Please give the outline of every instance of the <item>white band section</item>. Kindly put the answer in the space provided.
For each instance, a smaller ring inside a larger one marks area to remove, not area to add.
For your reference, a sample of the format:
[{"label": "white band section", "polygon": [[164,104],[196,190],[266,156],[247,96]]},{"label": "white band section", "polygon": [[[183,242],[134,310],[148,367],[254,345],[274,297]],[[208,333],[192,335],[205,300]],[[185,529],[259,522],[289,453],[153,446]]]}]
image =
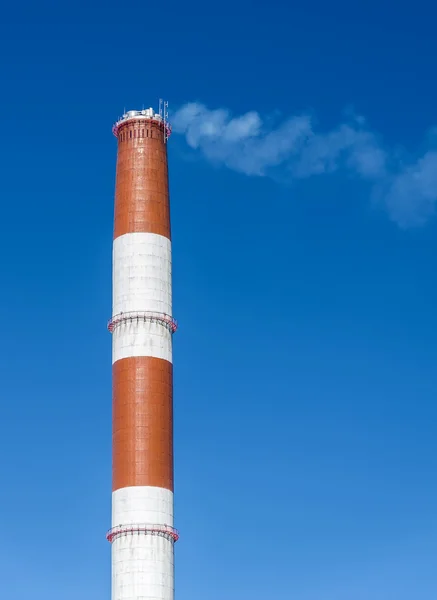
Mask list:
[{"label": "white band section", "polygon": [[167,314],[171,316],[172,310],[171,251],[171,241],[162,235],[138,232],[125,234],[116,238],[113,243],[113,316],[118,315],[122,312],[149,311]]},{"label": "white band section", "polygon": [[[113,245],[113,316],[132,313],[149,313],[172,315],[171,244],[169,239],[161,235],[149,233],[127,233],[115,239]],[[118,323],[113,332],[113,363],[124,358],[146,356],[164,359],[172,363],[172,334],[162,323],[152,320],[136,319],[128,320]]]},{"label": "white band section", "polygon": [[112,600],[174,600],[174,551],[173,542],[161,536],[153,535],[128,535],[116,538],[112,544]]},{"label": "white band section", "polygon": [[112,527],[129,524],[149,524],[173,526],[173,493],[168,489],[150,486],[131,486],[115,490],[112,494]]},{"label": "white band section", "polygon": [[137,320],[120,323],[114,330],[112,336],[112,359],[113,363],[124,358],[145,356],[163,359],[172,362],[172,334],[164,326],[159,323]]},{"label": "white band section", "polygon": [[[112,600],[174,600],[174,543],[164,536],[140,534],[124,535],[115,538],[112,544]],[[119,489],[113,492],[112,521],[113,526],[144,523],[173,525],[173,495],[171,491],[161,488],[145,486],[137,486]]]}]

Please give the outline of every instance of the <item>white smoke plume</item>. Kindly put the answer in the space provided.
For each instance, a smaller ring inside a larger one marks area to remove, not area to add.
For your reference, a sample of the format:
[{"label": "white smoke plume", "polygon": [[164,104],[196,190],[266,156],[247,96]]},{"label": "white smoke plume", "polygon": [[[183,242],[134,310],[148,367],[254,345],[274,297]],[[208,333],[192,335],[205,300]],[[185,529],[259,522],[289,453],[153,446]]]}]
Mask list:
[{"label": "white smoke plume", "polygon": [[437,152],[430,148],[421,155],[413,158],[401,159],[396,151],[385,147],[377,134],[369,129],[363,117],[353,116],[330,131],[318,131],[312,115],[302,114],[291,116],[278,123],[272,118],[262,118],[258,112],[252,111],[235,117],[226,109],[210,109],[199,103],[190,103],[183,106],[172,115],[173,131],[184,136],[189,147],[201,153],[207,160],[251,176],[276,176],[280,169],[281,178],[301,179],[343,170],[371,183],[371,195],[384,205],[390,217],[402,227],[422,225],[434,212],[437,199]]}]

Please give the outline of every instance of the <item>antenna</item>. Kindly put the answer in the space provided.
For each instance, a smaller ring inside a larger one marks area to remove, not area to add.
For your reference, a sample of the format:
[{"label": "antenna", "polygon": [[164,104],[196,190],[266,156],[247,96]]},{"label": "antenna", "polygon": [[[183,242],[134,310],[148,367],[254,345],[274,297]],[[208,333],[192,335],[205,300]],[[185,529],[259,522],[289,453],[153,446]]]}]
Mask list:
[{"label": "antenna", "polygon": [[163,104],[163,111],[164,131],[164,142],[166,143],[170,134],[170,129],[168,123],[168,101],[164,101]]},{"label": "antenna", "polygon": [[159,99],[159,114],[163,122],[164,130],[164,143],[166,143],[169,137],[171,132],[171,128],[168,122],[168,105],[169,105],[168,101],[164,101],[163,99]]}]

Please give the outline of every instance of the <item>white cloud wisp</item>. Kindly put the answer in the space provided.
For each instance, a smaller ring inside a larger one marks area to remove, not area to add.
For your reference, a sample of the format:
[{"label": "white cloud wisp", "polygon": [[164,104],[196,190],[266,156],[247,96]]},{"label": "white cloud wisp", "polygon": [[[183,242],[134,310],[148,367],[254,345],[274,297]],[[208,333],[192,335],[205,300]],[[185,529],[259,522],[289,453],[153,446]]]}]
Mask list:
[{"label": "white cloud wisp", "polygon": [[329,131],[318,131],[312,117],[308,113],[288,117],[277,125],[273,118],[262,119],[259,113],[254,111],[235,117],[226,109],[209,109],[201,103],[187,103],[172,115],[173,132],[183,135],[189,147],[199,152],[209,161],[251,176],[276,176],[279,170],[292,179],[301,179],[343,170],[369,182],[372,187],[372,195],[385,206],[391,218],[402,227],[422,225],[434,212],[437,199],[437,151],[429,149],[420,156],[407,160],[401,160],[394,151],[384,147],[378,135],[369,129],[364,118],[355,116]]}]

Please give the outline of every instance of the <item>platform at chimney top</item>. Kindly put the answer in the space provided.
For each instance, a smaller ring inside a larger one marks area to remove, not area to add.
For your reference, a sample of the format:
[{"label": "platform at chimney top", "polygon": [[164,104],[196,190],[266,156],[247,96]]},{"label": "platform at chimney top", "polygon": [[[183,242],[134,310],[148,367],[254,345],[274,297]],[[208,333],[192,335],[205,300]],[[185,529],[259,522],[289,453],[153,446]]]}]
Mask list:
[{"label": "platform at chimney top", "polygon": [[120,126],[131,120],[151,120],[163,125],[165,133],[165,141],[170,136],[171,132],[171,128],[167,120],[167,115],[164,111],[164,115],[162,111],[157,113],[154,109],[150,107],[151,108],[140,110],[142,111],[135,110],[131,110],[124,113],[114,124],[112,130],[116,137]]}]

